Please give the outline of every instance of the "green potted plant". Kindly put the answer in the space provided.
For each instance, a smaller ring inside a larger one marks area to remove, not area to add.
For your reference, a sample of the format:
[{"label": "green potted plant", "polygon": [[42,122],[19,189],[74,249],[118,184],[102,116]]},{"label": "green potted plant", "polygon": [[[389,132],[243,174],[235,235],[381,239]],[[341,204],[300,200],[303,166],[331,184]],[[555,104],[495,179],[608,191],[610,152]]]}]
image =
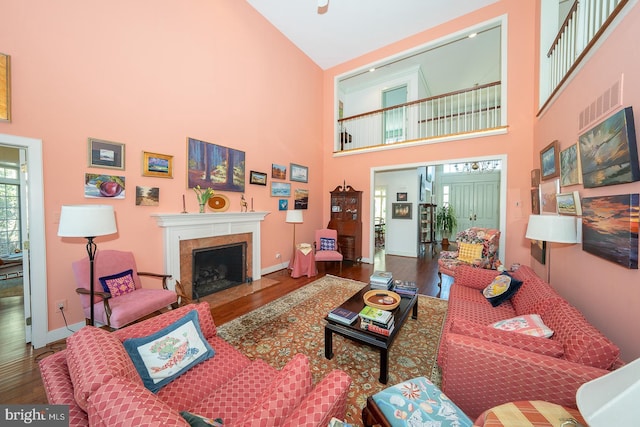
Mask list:
[{"label": "green potted plant", "polygon": [[448,204],[437,209],[436,214],[436,229],[441,232],[442,240],[442,244],[443,248],[447,248],[449,244],[449,238],[453,232],[457,225],[457,221],[454,209],[452,205]]}]

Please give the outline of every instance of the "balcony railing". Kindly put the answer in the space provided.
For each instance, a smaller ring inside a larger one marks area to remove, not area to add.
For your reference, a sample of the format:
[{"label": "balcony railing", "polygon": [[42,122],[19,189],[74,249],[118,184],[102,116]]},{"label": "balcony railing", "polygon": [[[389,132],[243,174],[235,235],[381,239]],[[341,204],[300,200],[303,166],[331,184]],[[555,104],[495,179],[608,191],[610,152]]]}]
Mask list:
[{"label": "balcony railing", "polygon": [[551,97],[595,43],[617,15],[628,2],[628,0],[575,0],[553,43],[547,54],[547,67],[549,74],[545,100]]},{"label": "balcony railing", "polygon": [[338,120],[336,151],[344,151],[378,146],[491,129],[502,126],[501,119],[501,83],[499,81],[433,97],[426,98],[391,107],[360,114]]}]

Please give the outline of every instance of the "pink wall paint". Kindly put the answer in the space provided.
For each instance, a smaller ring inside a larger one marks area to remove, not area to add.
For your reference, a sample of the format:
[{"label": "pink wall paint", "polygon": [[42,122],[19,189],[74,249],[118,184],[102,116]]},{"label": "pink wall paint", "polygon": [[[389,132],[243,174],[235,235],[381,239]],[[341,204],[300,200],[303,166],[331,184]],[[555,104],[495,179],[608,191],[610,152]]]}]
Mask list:
[{"label": "pink wall paint", "polygon": [[[370,173],[371,168],[420,162],[437,162],[455,158],[504,154],[508,155],[507,190],[506,246],[504,250],[506,266],[515,262],[529,264],[529,243],[524,237],[530,206],[530,179],[529,172],[532,168],[531,152],[533,144],[532,126],[535,114],[534,105],[534,73],[535,57],[534,52],[536,28],[531,17],[535,15],[535,3],[512,0],[498,2],[481,10],[327,70],[324,77],[323,150],[326,173],[323,178],[324,191],[329,191],[345,181],[356,189],[363,190],[363,224],[371,223],[369,208],[371,202]],[[332,153],[332,142],[335,98],[334,93],[334,79],[342,74],[457,32],[508,13],[508,134],[486,137],[364,154],[356,156],[334,157]],[[369,256],[369,234],[365,231],[363,235],[363,256]],[[329,199],[323,199],[324,220],[329,221]]]},{"label": "pink wall paint", "polygon": [[[558,291],[582,311],[587,318],[621,348],[623,360],[630,361],[640,356],[640,341],[633,329],[639,323],[640,292],[638,270],[630,270],[583,251],[579,245],[552,245],[551,283]],[[535,139],[533,158],[535,162],[540,150],[553,140],[559,140],[561,149],[565,149],[578,141],[579,112],[583,110],[614,83],[624,76],[623,93],[623,107],[633,106],[637,136],[640,120],[638,113],[640,109],[640,83],[637,78],[640,61],[636,49],[629,49],[629,41],[637,39],[637,27],[640,20],[640,8],[636,5],[611,35],[585,64],[552,105],[541,114],[534,127]],[[640,183],[634,183],[587,189],[581,185],[566,187],[567,191],[579,191],[581,197],[587,197],[636,193],[640,192]],[[536,265],[540,275],[544,276],[544,266]]]},{"label": "pink wall paint", "polygon": [[[53,303],[61,299],[69,300],[68,322],[73,323],[83,320],[70,267],[71,262],[86,255],[83,240],[57,238],[60,205],[106,202],[83,198],[83,177],[86,172],[112,173],[126,176],[127,199],[105,201],[116,208],[118,235],[97,238],[98,248],[131,250],[136,254],[139,270],[163,272],[162,231],[149,214],[182,211],[182,194],[186,195],[187,209],[193,213],[198,209],[193,191],[186,188],[186,137],[191,137],[246,151],[247,182],[245,198],[254,200],[254,210],[271,211],[262,225],[262,268],[276,266],[275,252],[281,252],[285,263],[291,251],[292,228],[277,209],[278,199],[269,196],[269,187],[248,185],[249,169],[270,173],[271,162],[287,165],[291,162],[309,166],[309,184],[293,183],[292,188],[309,188],[311,200],[304,224],[297,227],[297,239],[309,241],[321,222],[320,202],[322,166],[321,145],[322,71],[298,49],[245,2],[233,0],[192,0],[178,4],[169,0],[93,2],[58,1],[13,2],[1,0],[3,23],[0,27],[1,52],[12,55],[13,123],[0,123],[0,133],[43,139],[45,194],[49,331],[65,326]],[[87,168],[87,137],[126,143],[126,171]],[[141,177],[142,150],[174,155],[174,179]],[[160,207],[135,207],[135,185],[160,187]],[[239,211],[240,193],[226,193],[231,200],[231,211]]]}]

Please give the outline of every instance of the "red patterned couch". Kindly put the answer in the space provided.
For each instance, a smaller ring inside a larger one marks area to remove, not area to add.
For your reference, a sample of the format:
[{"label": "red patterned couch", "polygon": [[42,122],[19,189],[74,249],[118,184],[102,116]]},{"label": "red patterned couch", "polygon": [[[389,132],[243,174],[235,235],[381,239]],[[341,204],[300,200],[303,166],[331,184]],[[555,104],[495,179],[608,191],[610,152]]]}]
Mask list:
[{"label": "red patterned couch", "polygon": [[[252,361],[216,335],[216,328],[207,303],[188,305],[153,318],[110,333],[98,328],[86,326],[67,339],[67,348],[43,359],[39,364],[49,403],[70,405],[70,426],[189,426],[179,411],[186,411],[212,418],[221,418],[226,426],[327,426],[332,417],[344,418],[346,407],[346,397],[351,381],[347,374],[338,370],[333,371],[313,387],[308,359],[299,353],[279,371],[259,359]],[[180,319],[191,310],[197,310],[202,335],[216,352],[213,357],[193,367],[154,394],[145,387],[122,343],[127,338],[146,337]]]},{"label": "red patterned couch", "polygon": [[[576,407],[575,395],[579,386],[624,364],[619,358],[619,349],[591,324],[547,283],[540,279],[530,267],[523,266],[511,275],[524,283],[514,296],[494,308],[481,292],[499,273],[495,271],[479,269],[468,266],[460,266],[456,270],[450,293],[449,304],[438,355],[438,363],[442,370],[442,391],[471,418],[479,416],[484,410],[510,401],[543,400],[569,407]],[[554,331],[550,339],[492,328],[492,323],[526,314],[539,314],[545,325]]]}]

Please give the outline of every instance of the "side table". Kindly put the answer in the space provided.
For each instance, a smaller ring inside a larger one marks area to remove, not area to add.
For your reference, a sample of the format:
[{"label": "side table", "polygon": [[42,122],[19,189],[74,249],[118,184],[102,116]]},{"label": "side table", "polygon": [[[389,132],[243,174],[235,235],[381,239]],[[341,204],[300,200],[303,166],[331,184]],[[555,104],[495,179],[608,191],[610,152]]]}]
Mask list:
[{"label": "side table", "polygon": [[316,276],[317,272],[314,252],[310,244],[298,244],[288,267],[291,271],[291,277],[298,278],[305,275],[308,277]]}]

